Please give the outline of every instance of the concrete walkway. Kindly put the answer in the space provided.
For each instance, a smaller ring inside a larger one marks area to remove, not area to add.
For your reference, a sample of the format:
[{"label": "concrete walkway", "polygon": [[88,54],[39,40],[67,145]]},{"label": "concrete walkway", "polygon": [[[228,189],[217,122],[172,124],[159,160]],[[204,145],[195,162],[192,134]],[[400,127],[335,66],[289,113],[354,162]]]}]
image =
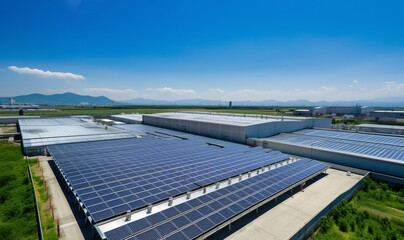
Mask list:
[{"label": "concrete walkway", "polygon": [[272,239],[281,240],[290,238],[325,207],[341,194],[349,189],[357,183],[363,176],[354,174],[347,176],[345,172],[332,169],[327,170],[328,175],[318,180],[304,189],[304,192],[299,192],[288,198],[229,236],[225,239],[232,240],[237,240],[252,239],[256,240],[265,239]]},{"label": "concrete walkway", "polygon": [[52,197],[52,203],[54,207],[54,213],[56,218],[59,218],[61,236],[60,237],[61,240],[80,240],[85,239],[81,231],[74,215],[66,198],[48,162],[53,158],[47,157],[39,157],[40,163],[41,168],[43,169],[43,173],[48,186],[49,192]]}]

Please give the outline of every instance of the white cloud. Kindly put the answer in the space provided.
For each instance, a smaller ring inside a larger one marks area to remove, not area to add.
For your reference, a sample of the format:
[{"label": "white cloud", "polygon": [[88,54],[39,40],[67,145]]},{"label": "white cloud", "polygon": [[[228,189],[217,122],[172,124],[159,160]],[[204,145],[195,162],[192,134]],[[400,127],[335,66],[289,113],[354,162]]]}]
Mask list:
[{"label": "white cloud", "polygon": [[151,91],[163,92],[167,92],[176,94],[180,95],[185,94],[195,94],[195,91],[191,89],[175,89],[167,87],[162,87],[164,88],[154,88],[156,89],[151,88],[147,88],[146,90]]},{"label": "white cloud", "polygon": [[43,77],[53,77],[66,79],[66,78],[83,80],[85,79],[84,76],[76,74],[71,73],[57,72],[46,71],[38,69],[32,69],[27,67],[21,68],[14,66],[9,66],[8,69],[15,72],[22,74],[31,74]]},{"label": "white cloud", "polygon": [[350,88],[356,87],[358,85],[359,81],[358,80],[354,80],[353,79],[352,84],[349,85]]},{"label": "white cloud", "polygon": [[117,89],[101,88],[85,88],[87,89],[82,89],[86,91],[99,92],[116,93],[135,93],[137,92],[131,89]]},{"label": "white cloud", "polygon": [[328,87],[322,86],[321,89],[327,92],[329,92],[337,90],[337,89],[332,87]]},{"label": "white cloud", "polygon": [[224,90],[220,89],[210,89],[211,93],[212,92],[224,93]]}]

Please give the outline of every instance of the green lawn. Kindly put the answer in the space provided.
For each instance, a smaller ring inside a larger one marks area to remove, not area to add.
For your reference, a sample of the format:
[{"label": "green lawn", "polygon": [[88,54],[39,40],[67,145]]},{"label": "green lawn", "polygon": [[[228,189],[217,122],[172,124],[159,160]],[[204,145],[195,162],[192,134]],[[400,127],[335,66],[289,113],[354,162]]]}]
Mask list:
[{"label": "green lawn", "polygon": [[[135,106],[125,106],[103,107],[80,107],[58,106],[55,111],[24,111],[24,115],[70,115],[77,114],[81,115],[90,114],[109,114],[132,113],[136,113],[147,114],[164,112],[187,111],[203,111],[222,112],[229,113],[252,114],[275,115],[291,115],[284,112],[295,110],[295,108],[286,107],[284,108],[260,107],[236,107],[231,109],[224,107],[208,107],[204,108],[198,107],[178,107],[178,108],[159,106],[154,107],[150,106],[141,107]],[[18,115],[18,112],[0,112],[0,116],[9,116]],[[279,112],[275,111],[278,110]]]},{"label": "green lawn", "polygon": [[343,200],[332,212],[330,216],[322,218],[317,229],[310,238],[312,240],[347,239],[404,239],[404,221],[402,209],[404,208],[404,190],[400,189],[392,190],[387,184],[376,182],[369,178],[365,180],[362,188],[353,198],[350,202]]},{"label": "green lawn", "polygon": [[10,239],[38,239],[35,207],[34,194],[28,175],[27,162],[24,160],[19,146],[11,144],[0,142],[0,239],[5,240]]}]

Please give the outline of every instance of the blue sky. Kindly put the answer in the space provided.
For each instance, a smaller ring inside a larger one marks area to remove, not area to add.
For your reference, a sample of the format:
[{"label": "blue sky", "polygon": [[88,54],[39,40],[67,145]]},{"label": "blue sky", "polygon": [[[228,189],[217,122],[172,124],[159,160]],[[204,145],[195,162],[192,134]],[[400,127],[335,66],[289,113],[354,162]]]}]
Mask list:
[{"label": "blue sky", "polygon": [[251,100],[255,101],[273,99],[286,101],[298,99],[319,100],[353,100],[398,97],[404,99],[404,1],[398,1],[192,1],[138,1],[70,0],[36,1],[6,0],[0,2],[0,96],[10,96],[37,92],[47,94],[59,93],[67,91],[95,96],[104,95],[115,100],[122,100],[140,97],[167,100],[196,98],[230,100]]}]

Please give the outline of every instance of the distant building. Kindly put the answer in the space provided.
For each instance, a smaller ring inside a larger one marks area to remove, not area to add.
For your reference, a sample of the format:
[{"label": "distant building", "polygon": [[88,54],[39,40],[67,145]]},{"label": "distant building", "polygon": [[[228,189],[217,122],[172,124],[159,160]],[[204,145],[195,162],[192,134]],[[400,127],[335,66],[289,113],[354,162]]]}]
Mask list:
[{"label": "distant building", "polygon": [[374,109],[373,107],[363,106],[331,106],[327,107],[315,107],[308,109],[300,109],[293,111],[293,114],[297,115],[306,116],[314,116],[333,115],[338,116],[351,115],[355,116],[364,115],[369,115]]},{"label": "distant building", "polygon": [[343,114],[342,119],[354,119],[354,115],[344,115]]},{"label": "distant building", "polygon": [[312,116],[322,116],[327,114],[327,108],[325,107],[315,107],[311,109],[312,112]]},{"label": "distant building", "polygon": [[361,124],[356,126],[358,131],[370,132],[375,133],[387,134],[404,135],[404,126],[387,125],[377,124]]},{"label": "distant building", "polygon": [[0,105],[0,110],[11,110],[28,109],[39,109],[39,106],[34,104],[28,103],[16,103],[16,102],[13,98],[9,98],[9,102],[8,104],[4,104]]},{"label": "distant building", "polygon": [[299,116],[312,116],[312,111],[309,109],[295,109],[297,110],[293,110],[293,114]]},{"label": "distant building", "polygon": [[383,110],[382,110],[378,110],[371,112],[370,115],[371,120],[377,121],[388,122],[400,122],[404,123],[404,111]]}]

